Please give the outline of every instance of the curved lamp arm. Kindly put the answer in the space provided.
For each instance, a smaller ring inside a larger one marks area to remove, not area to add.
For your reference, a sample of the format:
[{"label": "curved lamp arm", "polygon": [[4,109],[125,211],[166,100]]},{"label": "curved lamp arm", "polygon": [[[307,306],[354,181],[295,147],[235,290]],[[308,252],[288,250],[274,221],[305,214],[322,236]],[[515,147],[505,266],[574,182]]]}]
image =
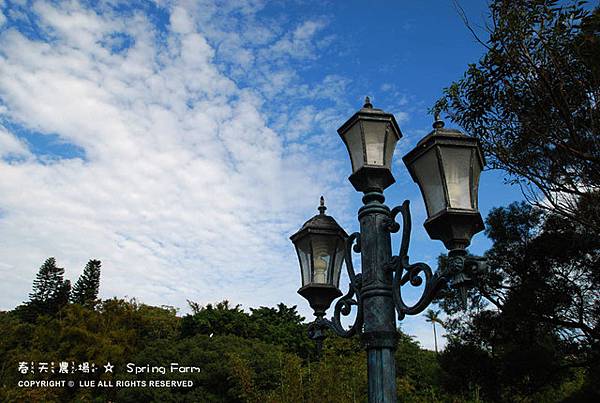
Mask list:
[{"label": "curved lamp arm", "polygon": [[[411,230],[411,218],[409,205],[409,201],[405,200],[402,205],[392,209],[390,220],[387,224],[388,231],[394,233],[399,231],[400,226],[395,219],[399,213],[402,217],[402,236],[399,254],[392,257],[391,261],[386,265],[386,269],[393,271],[392,292],[395,306],[398,316],[398,320],[402,320],[407,315],[415,315],[423,311],[431,302],[435,297],[438,291],[447,284],[448,280],[446,271],[433,274],[430,266],[422,262],[410,264],[408,253]],[[422,274],[424,277],[425,287],[421,296],[415,304],[411,305],[406,304],[402,296],[402,287],[407,283],[415,287],[419,287],[423,282]]]}]

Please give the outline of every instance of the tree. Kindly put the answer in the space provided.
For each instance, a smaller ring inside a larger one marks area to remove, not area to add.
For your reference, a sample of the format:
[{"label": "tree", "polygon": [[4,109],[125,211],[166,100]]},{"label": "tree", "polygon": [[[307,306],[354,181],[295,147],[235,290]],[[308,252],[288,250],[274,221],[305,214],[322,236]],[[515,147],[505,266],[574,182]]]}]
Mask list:
[{"label": "tree", "polygon": [[[441,382],[445,390],[453,394],[473,395],[474,394],[483,394],[486,401],[496,401],[500,400],[497,392],[497,373],[495,369],[495,362],[490,352],[478,345],[461,339],[450,337],[446,347],[439,356],[439,360],[442,371]],[[478,399],[468,400],[471,401],[483,401]]]},{"label": "tree", "polygon": [[242,310],[241,305],[230,306],[229,301],[225,300],[214,305],[209,303],[204,307],[192,301],[187,301],[194,313],[193,315],[186,315],[183,319],[181,327],[182,336],[189,337],[196,334],[215,335],[235,335],[243,337],[248,337],[253,333],[249,319],[249,315]]},{"label": "tree", "polygon": [[308,339],[304,318],[299,315],[295,306],[289,307],[282,303],[278,304],[276,308],[264,307],[250,308],[250,314],[243,311],[240,305],[231,306],[227,300],[214,304],[208,304],[204,307],[193,301],[188,300],[188,304],[192,310],[193,315],[187,315],[182,318],[181,333],[185,338],[196,334],[217,335],[235,335],[247,338],[257,339],[270,344],[283,346],[285,351],[297,354],[304,359],[315,354],[314,342]]},{"label": "tree", "polygon": [[[433,108],[433,112],[445,111],[451,119],[480,140],[491,168],[505,170],[507,181],[519,184],[530,205],[518,204],[493,210],[488,217],[486,233],[495,244],[486,254],[490,270],[480,281],[478,289],[470,291],[471,308],[468,315],[451,317],[447,323],[452,353],[478,348],[494,362],[495,391],[488,390],[488,396],[494,399],[521,394],[531,396],[562,381],[561,376],[568,377],[576,367],[585,370],[590,390],[598,387],[593,380],[600,368],[600,297],[597,292],[599,285],[600,243],[600,113],[600,9],[580,1],[538,0],[493,0],[490,5],[488,40],[477,38],[487,50],[478,63],[470,64],[463,78],[451,84]],[[450,315],[457,312],[458,299],[452,290],[447,290],[449,298],[439,304]]]},{"label": "tree", "polygon": [[296,353],[302,358],[306,358],[316,353],[314,341],[310,340],[307,335],[307,327],[304,323],[304,318],[298,314],[296,306],[288,307],[285,304],[281,303],[275,308],[266,307],[262,306],[258,308],[250,308],[251,313],[250,319],[254,326],[254,337],[258,338],[265,342],[283,346],[286,351]]},{"label": "tree", "polygon": [[418,402],[447,401],[443,399],[443,391],[440,390],[440,369],[437,354],[432,351],[421,349],[418,342],[408,335],[399,330],[397,334],[398,338],[395,354],[396,369],[398,396],[402,396],[402,401],[409,402]]},{"label": "tree", "polygon": [[[600,107],[600,8],[589,11],[590,6],[580,1],[539,0],[496,0],[491,2],[488,28],[489,41],[478,39],[488,50],[478,63],[470,64],[463,78],[444,89],[444,96],[435,104],[433,111],[445,111],[451,119],[480,140],[488,161],[489,168],[506,170],[508,181],[519,184],[528,200],[539,207],[550,208],[556,213],[590,226],[600,233]],[[585,214],[577,206],[581,197],[593,197],[596,201]]]},{"label": "tree", "polygon": [[25,305],[25,315],[30,319],[35,319],[38,315],[45,314],[53,315],[68,303],[71,289],[70,280],[63,280],[64,268],[56,267],[56,261],[54,257],[49,257],[40,268],[33,283],[33,289],[30,295],[30,299]]},{"label": "tree", "polygon": [[92,308],[96,307],[99,289],[101,261],[92,259],[88,261],[82,274],[74,285],[71,296],[71,302],[80,304]]},{"label": "tree", "polygon": [[[446,370],[452,372],[451,365],[460,361],[460,352],[480,350],[480,355],[487,356],[494,364],[492,369],[497,383],[486,385],[485,396],[519,395],[532,396],[550,387],[558,388],[561,382],[571,377],[578,368],[587,373],[590,389],[599,392],[593,378],[600,367],[600,296],[597,291],[600,287],[600,235],[592,232],[585,226],[562,216],[537,209],[526,203],[513,203],[507,207],[492,209],[486,220],[486,234],[493,242],[493,246],[485,253],[488,263],[488,271],[478,280],[478,288],[469,292],[470,308],[467,314],[455,315],[446,323],[452,348],[443,364]],[[457,292],[446,289],[446,299],[439,301],[440,306],[450,315],[457,314],[460,302]],[[577,208],[586,209],[584,202],[580,202]]]},{"label": "tree", "polygon": [[435,352],[438,353],[437,338],[436,329],[435,324],[437,323],[441,326],[443,326],[443,323],[439,316],[441,312],[440,310],[436,310],[428,309],[425,315],[426,320],[427,322],[432,323],[433,328],[434,338]]},{"label": "tree", "polygon": [[[323,342],[322,358],[318,360],[290,351],[290,336],[301,319],[295,308],[279,304],[275,307],[261,307],[244,312],[238,305],[225,302],[201,306],[197,304],[195,314],[180,318],[174,308],[149,306],[135,301],[112,298],[100,301],[96,309],[89,309],[79,304],[69,304],[61,310],[61,315],[50,316],[31,323],[24,322],[13,312],[0,312],[0,357],[1,401],[108,401],[129,402],[150,401],[173,402],[332,402],[362,402],[367,400],[368,387],[366,354],[358,336],[347,339],[332,335]],[[411,337],[399,331],[395,355],[398,391],[404,402],[446,401],[464,402],[459,396],[448,396],[440,387],[440,367],[435,352],[421,349]],[[68,376],[73,382],[108,380],[110,375],[105,373],[102,366],[110,361],[121,381],[138,383],[156,379],[193,381],[193,387],[169,388],[154,387],[88,388],[20,388],[18,382],[31,377],[16,370],[22,363],[26,366],[49,361],[52,356],[55,372],[35,372],[35,380],[60,380],[59,362],[95,364],[97,370],[86,373],[76,370]],[[184,335],[180,328],[186,320],[193,322],[196,316],[199,326],[193,334]],[[199,368],[198,372],[169,371],[170,363]],[[130,373],[125,369],[129,362],[144,367],[142,372]],[[166,367],[165,373],[155,373],[159,367]],[[465,382],[466,378],[454,377],[455,382]],[[237,331],[235,325],[241,325],[242,332]],[[234,332],[251,334],[243,337]],[[300,333],[306,337],[305,327]]]}]

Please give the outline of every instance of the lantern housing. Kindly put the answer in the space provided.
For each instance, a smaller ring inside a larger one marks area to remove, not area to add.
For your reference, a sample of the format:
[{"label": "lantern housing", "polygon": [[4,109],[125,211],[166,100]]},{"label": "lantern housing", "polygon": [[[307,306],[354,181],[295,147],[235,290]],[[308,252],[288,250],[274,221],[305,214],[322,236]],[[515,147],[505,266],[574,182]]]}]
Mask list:
[{"label": "lantern housing", "polygon": [[479,178],[485,162],[477,139],[465,135],[457,130],[444,128],[444,123],[436,114],[436,120],[433,125],[434,130],[419,141],[415,148],[404,156],[403,160],[413,179],[419,186],[426,206],[428,218],[423,225],[432,239],[441,240],[448,249],[465,249],[470,243],[472,236],[485,228],[478,207],[478,194]]},{"label": "lantern housing", "polygon": [[307,221],[297,233],[293,234],[290,238],[296,249],[300,265],[302,286],[297,292],[308,300],[316,315],[323,316],[333,300],[342,295],[339,289],[339,283],[341,270],[344,260],[344,254],[345,242],[348,236],[335,220],[334,218],[325,214],[325,208],[323,196],[320,200],[319,213]]},{"label": "lantern housing", "polygon": [[369,97],[366,97],[364,106],[339,128],[338,132],[347,147],[352,166],[352,175],[348,178],[357,191],[366,192],[373,190],[382,191],[395,182],[391,169],[392,159],[397,141],[402,137],[400,129],[393,115],[385,112],[383,110],[374,108],[370,101]]}]

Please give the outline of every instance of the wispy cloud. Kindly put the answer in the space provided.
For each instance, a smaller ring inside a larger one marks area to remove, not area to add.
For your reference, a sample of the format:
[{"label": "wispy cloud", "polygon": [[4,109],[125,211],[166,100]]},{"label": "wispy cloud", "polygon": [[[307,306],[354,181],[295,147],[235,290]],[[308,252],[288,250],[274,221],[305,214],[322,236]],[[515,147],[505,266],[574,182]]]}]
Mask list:
[{"label": "wispy cloud", "polygon": [[[181,4],[158,11],[169,19],[161,22],[148,10],[133,8],[124,12],[107,5],[91,10],[76,2],[55,4],[36,1],[31,9],[27,24],[35,20],[37,37],[19,20],[0,33],[0,118],[42,135],[57,135],[64,143],[83,148],[85,155],[62,156],[44,164],[36,158],[18,130],[0,129],[0,210],[0,272],[4,280],[0,307],[7,310],[27,297],[36,270],[47,256],[56,256],[71,278],[76,277],[89,257],[103,260],[102,296],[136,296],[149,303],[184,307],[186,298],[204,302],[230,298],[247,305],[274,304],[280,301],[297,302],[292,296],[298,285],[296,258],[287,238],[311,213],[321,191],[343,210],[345,193],[333,185],[341,162],[325,157],[314,163],[310,152],[327,154],[326,145],[314,146],[305,137],[317,136],[334,123],[335,96],[345,85],[342,77],[325,76],[315,84],[302,83],[291,63],[307,63],[319,56],[316,52],[326,20],[310,17],[287,30],[284,24],[260,23],[254,16],[263,7],[259,1],[225,9],[210,2]],[[326,100],[330,106],[316,110],[298,101],[312,95]],[[257,84],[251,87],[243,83],[250,80]],[[284,107],[277,97],[288,99]]]},{"label": "wispy cloud", "polygon": [[[464,50],[452,56],[471,58],[468,41],[445,28],[420,30],[416,14],[401,28],[392,14],[405,6],[382,5],[376,18],[365,18],[343,4],[316,2],[219,1],[209,0],[101,2],[0,0],[0,275],[2,279],[0,309],[9,309],[27,298],[36,271],[47,256],[54,256],[74,280],[91,257],[103,260],[101,296],[137,297],[150,304],[170,304],[185,309],[187,298],[205,303],[228,298],[247,307],[280,303],[297,304],[303,315],[312,317],[308,304],[296,294],[300,281],[295,253],[287,237],[314,213],[319,196],[324,193],[330,213],[351,233],[359,227],[355,217],[361,198],[346,181],[351,165],[335,129],[359,108],[365,95],[371,95],[375,105],[395,114],[405,137],[397,144],[394,172],[397,183],[385,193],[390,206],[410,198],[414,220],[410,257],[434,265],[442,243],[432,243],[420,225],[426,218],[423,200],[400,159],[432,126],[426,108],[454,73],[459,78],[463,68],[425,62],[445,48],[443,38]],[[410,317],[401,324],[408,333],[417,335],[424,346],[433,347],[431,327],[419,317]],[[394,235],[394,251],[399,249],[399,235]],[[416,291],[408,289],[405,295],[417,298]],[[403,31],[400,36],[389,35],[397,28]]]},{"label": "wispy cloud", "polygon": [[0,157],[4,159],[13,158],[28,158],[32,156],[28,148],[26,143],[19,139],[14,136],[5,129],[0,126]]}]

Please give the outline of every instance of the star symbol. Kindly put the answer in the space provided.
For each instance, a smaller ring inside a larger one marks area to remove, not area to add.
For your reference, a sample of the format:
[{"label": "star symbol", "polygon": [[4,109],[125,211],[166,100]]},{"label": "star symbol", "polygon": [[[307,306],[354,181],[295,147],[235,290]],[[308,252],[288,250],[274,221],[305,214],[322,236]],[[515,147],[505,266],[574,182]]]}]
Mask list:
[{"label": "star symbol", "polygon": [[109,372],[113,373],[114,364],[113,366],[109,361],[105,366],[104,364],[105,372],[105,373]]}]

